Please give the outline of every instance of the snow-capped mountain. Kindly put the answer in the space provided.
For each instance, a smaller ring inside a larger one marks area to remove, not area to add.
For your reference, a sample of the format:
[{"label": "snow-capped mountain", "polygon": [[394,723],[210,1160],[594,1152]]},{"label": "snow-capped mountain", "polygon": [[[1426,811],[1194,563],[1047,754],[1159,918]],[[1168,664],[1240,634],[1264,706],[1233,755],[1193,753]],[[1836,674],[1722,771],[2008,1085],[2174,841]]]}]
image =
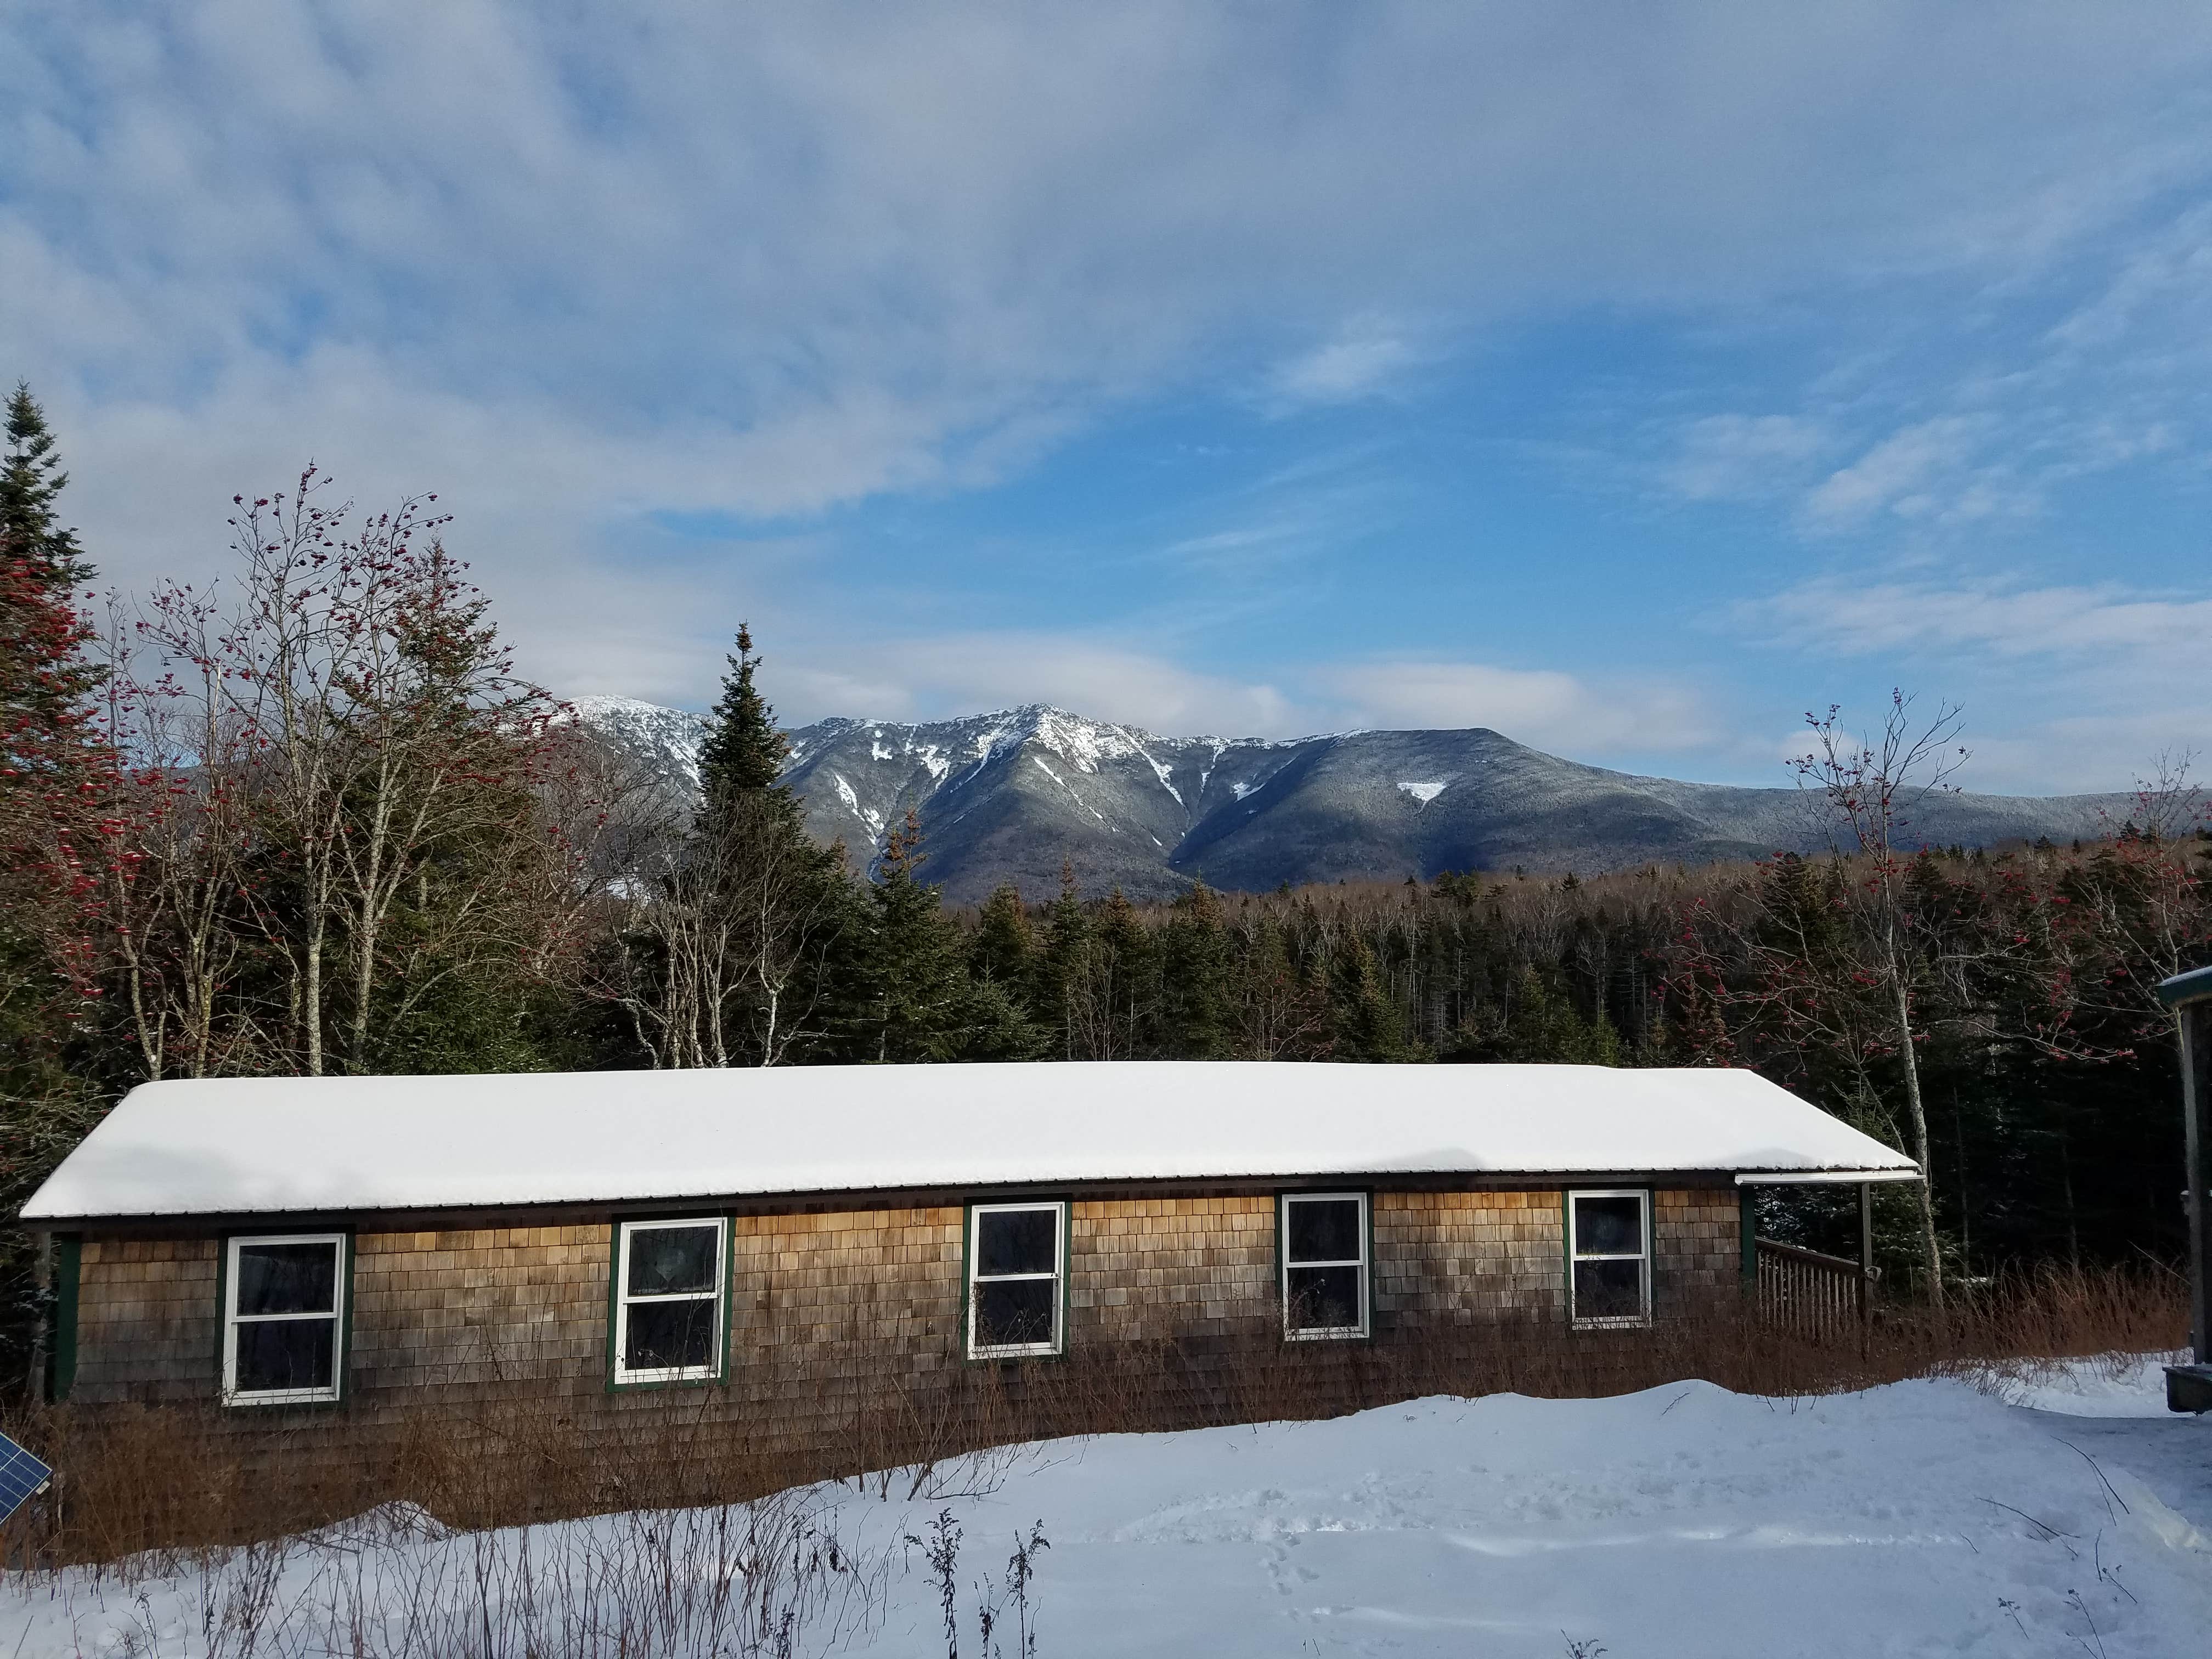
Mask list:
[{"label": "snow-capped mountain", "polygon": [[682,781],[696,790],[699,784],[699,756],[704,735],[704,721],[700,715],[635,699],[612,696],[582,696],[570,700],[576,719],[610,746],[645,764],[653,774],[672,782]]},{"label": "snow-capped mountain", "polygon": [[[805,800],[808,825],[823,841],[842,840],[862,866],[910,809],[924,826],[928,875],[956,902],[977,900],[1008,880],[1033,897],[1055,891],[1064,861],[1091,894],[1118,885],[1133,897],[1169,896],[1200,878],[1219,888],[1249,890],[1341,878],[1427,878],[1443,870],[1606,871],[1658,860],[1692,862],[1825,846],[1825,832],[1800,792],[1686,783],[1586,767],[1529,749],[1487,729],[1350,732],[1289,740],[1166,736],[1036,705],[921,724],[835,718],[793,730],[787,781]],[[1958,794],[1931,803],[1916,832],[1930,843],[1983,845],[2045,835],[2058,840],[2110,833],[2132,805],[2126,795],[2024,798]],[[577,699],[578,719],[623,750],[696,788],[699,717],[623,698]]]}]

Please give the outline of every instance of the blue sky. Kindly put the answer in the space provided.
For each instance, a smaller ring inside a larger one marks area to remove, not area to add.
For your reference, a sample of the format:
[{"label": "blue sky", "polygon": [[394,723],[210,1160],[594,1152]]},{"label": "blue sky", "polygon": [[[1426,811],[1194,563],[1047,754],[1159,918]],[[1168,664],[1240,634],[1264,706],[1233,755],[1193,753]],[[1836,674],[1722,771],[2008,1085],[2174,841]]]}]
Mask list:
[{"label": "blue sky", "polygon": [[1039,699],[1167,731],[1282,735],[1351,726],[1485,726],[1573,757],[1681,776],[1779,783],[1803,711],[1836,702],[1872,716],[1893,684],[1962,705],[1978,787],[2125,788],[2160,752],[2203,747],[2212,629],[2212,14],[2201,6],[2008,9],[1224,5],[800,9],[293,5],[0,9],[0,374],[29,379],[63,432],[74,512],[108,579],[125,587],[218,568],[229,495],[274,489],[313,456],[365,507],[434,489],[530,671],[556,690],[704,705],[740,617],[762,634],[781,713],[921,718]]}]

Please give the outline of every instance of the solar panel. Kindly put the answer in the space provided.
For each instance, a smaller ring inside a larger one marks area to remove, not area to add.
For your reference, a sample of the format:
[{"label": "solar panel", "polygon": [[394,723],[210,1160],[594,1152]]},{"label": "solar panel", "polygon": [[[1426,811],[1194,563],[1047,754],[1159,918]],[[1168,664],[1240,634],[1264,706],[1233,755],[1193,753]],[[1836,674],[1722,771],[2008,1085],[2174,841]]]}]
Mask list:
[{"label": "solar panel", "polygon": [[26,1501],[45,1489],[52,1474],[51,1468],[4,1435],[0,1435],[0,1522],[4,1522]]}]

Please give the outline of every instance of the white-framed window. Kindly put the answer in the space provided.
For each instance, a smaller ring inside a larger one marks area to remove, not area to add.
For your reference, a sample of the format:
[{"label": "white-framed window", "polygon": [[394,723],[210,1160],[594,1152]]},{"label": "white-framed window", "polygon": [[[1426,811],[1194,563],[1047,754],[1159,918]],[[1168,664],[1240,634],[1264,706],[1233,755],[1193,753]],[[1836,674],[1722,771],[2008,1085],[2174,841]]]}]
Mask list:
[{"label": "white-framed window", "polygon": [[332,1402],[341,1399],[349,1243],[343,1232],[232,1237],[225,1244],[222,1389],[226,1405],[279,1405]]},{"label": "white-framed window", "polygon": [[726,1319],[727,1219],[718,1217],[628,1221],[618,1224],[614,1276],[612,1347],[613,1381],[618,1385],[714,1381],[722,1375]]},{"label": "white-framed window", "polygon": [[1370,1329],[1370,1284],[1368,1197],[1364,1193],[1283,1194],[1278,1200],[1285,1334],[1291,1340],[1318,1340],[1366,1337]]},{"label": "white-framed window", "polygon": [[1567,1244],[1571,1320],[1577,1327],[1632,1326],[1647,1323],[1651,1315],[1650,1194],[1643,1189],[1575,1190],[1567,1194]]},{"label": "white-framed window", "polygon": [[1067,1206],[1061,1200],[975,1204],[969,1209],[968,1271],[968,1352],[971,1358],[1058,1355],[1063,1351]]}]

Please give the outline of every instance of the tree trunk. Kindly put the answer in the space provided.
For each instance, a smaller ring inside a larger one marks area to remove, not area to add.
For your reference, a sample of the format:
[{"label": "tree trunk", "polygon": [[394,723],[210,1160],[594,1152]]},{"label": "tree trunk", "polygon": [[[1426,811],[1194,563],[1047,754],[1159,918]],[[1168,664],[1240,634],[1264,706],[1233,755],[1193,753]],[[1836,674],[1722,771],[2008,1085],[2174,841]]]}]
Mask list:
[{"label": "tree trunk", "polygon": [[1901,968],[1892,948],[1889,969],[1899,1033],[1899,1048],[1915,1158],[1923,1172],[1917,1188],[1923,1257],[1930,1302],[1940,1311],[1946,1304],[1939,1242],[1935,1218],[1929,1134],[1919,1078],[1909,999]]},{"label": "tree trunk", "polygon": [[324,924],[322,907],[319,904],[312,908],[300,978],[301,1016],[307,1048],[307,1076],[321,1077],[324,1068],[321,985]]}]

